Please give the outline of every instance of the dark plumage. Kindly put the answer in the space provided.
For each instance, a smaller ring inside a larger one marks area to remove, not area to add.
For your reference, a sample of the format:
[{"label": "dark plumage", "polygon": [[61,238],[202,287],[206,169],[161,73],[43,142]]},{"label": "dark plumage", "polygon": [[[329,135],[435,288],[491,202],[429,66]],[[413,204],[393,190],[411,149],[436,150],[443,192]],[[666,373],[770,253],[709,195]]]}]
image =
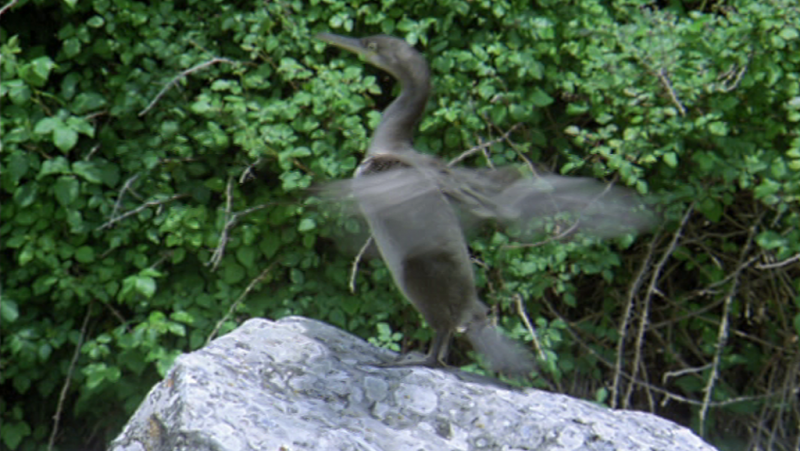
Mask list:
[{"label": "dark plumage", "polygon": [[[486,306],[478,299],[467,245],[456,208],[476,218],[519,221],[564,210],[586,213],[630,210],[632,204],[620,189],[607,190],[603,196],[604,187],[594,180],[553,176],[534,179],[523,177],[517,170],[485,171],[448,167],[437,159],[414,151],[412,143],[413,132],[424,111],[430,90],[428,65],[423,57],[403,40],[387,36],[375,36],[357,39],[322,33],[317,38],[360,55],[368,62],[388,72],[402,84],[401,93],[386,109],[369,145],[366,158],[357,169],[354,179],[327,185],[328,193],[336,198],[353,197],[367,221],[373,238],[399,289],[423,316],[434,331],[434,338],[429,353],[422,360],[405,357],[390,365],[423,365],[433,367],[444,365],[452,332],[463,330],[477,351],[485,357],[493,370],[513,374],[525,374],[534,368],[533,356],[517,343],[505,337],[488,319]],[[619,223],[620,217],[615,215],[613,221]],[[599,208],[585,208],[594,204]]]}]

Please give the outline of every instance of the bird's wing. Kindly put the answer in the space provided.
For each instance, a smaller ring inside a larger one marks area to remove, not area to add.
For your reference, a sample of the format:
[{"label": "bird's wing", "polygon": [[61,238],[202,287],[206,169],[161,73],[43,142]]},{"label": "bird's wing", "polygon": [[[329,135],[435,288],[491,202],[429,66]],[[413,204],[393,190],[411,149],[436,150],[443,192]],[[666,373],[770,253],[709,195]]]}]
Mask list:
[{"label": "bird's wing", "polygon": [[[407,214],[410,218],[415,205],[414,199],[436,194],[439,190],[461,214],[463,228],[470,228],[485,220],[491,220],[506,224],[515,224],[528,231],[544,228],[550,219],[556,218],[573,231],[579,230],[603,237],[615,236],[633,230],[645,230],[654,226],[654,218],[638,195],[628,188],[603,183],[595,179],[547,174],[531,176],[511,166],[495,170],[451,168],[428,156],[420,156],[419,161],[409,160],[411,167],[393,169],[352,179],[326,183],[321,189],[324,198],[357,206],[355,192],[360,202],[367,202],[375,212],[390,208],[394,214]],[[350,211],[360,213],[357,207]]]},{"label": "bird's wing", "polygon": [[516,224],[529,231],[544,227],[547,223],[544,219],[556,217],[567,222],[569,227],[603,237],[615,236],[633,230],[645,230],[654,226],[654,217],[645,206],[641,197],[628,188],[603,183],[592,178],[561,176],[552,174],[526,175],[511,166],[494,171],[463,169],[453,169],[441,173],[440,185],[443,191],[462,212],[477,220],[492,219],[507,224]]}]

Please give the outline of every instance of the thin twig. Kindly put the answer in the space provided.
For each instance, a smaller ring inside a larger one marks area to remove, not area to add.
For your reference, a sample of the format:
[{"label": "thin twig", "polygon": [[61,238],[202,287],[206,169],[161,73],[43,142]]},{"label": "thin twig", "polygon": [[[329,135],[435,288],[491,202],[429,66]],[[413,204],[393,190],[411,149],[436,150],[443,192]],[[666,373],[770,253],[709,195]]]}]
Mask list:
[{"label": "thin twig", "polygon": [[0,9],[0,16],[1,16],[14,6],[15,6],[18,1],[19,0],[11,0],[11,1],[2,7],[2,9]]},{"label": "thin twig", "polygon": [[533,248],[547,244],[553,241],[557,241],[572,234],[576,230],[580,224],[580,220],[576,220],[571,226],[564,231],[556,235],[551,236],[546,239],[539,241],[535,243],[523,243],[504,245],[500,248],[503,249]]},{"label": "thin twig", "polygon": [[72,375],[75,369],[82,345],[85,338],[89,320],[91,316],[92,304],[89,303],[87,310],[81,329],[78,341],[69,366],[64,384],[60,393],[56,411],[53,417],[54,424],[48,444],[47,451],[52,451],[57,433],[64,402],[71,382]]},{"label": "thin twig", "polygon": [[121,207],[122,202],[125,196],[125,193],[129,190],[132,183],[138,180],[139,174],[135,174],[126,180],[123,185],[118,195],[110,216],[113,218],[117,216],[117,214]]},{"label": "thin twig", "polygon": [[622,359],[624,344],[623,335],[627,329],[627,325],[635,302],[634,298],[640,287],[643,281],[644,276],[652,260],[655,247],[661,235],[657,233],[650,242],[647,255],[641,266],[636,278],[630,288],[628,292],[626,308],[619,328],[620,336],[617,345],[614,376],[610,390],[611,396],[611,407],[616,409],[617,400],[617,396],[620,380],[620,375],[622,371]]},{"label": "thin twig", "polygon": [[520,123],[515,124],[499,137],[473,147],[465,151],[461,154],[455,158],[448,162],[447,166],[451,167],[472,155],[478,152],[480,152],[496,143],[506,140],[510,134],[520,126],[523,125]]},{"label": "thin twig", "polygon": [[89,153],[84,157],[84,161],[89,161],[94,154],[101,148],[101,144],[98,143],[91,148]]},{"label": "thin twig", "polygon": [[349,286],[351,293],[355,293],[355,282],[358,270],[359,263],[363,256],[366,251],[372,242],[373,237],[370,235],[365,242],[354,259],[354,260],[351,266],[351,272],[349,282]]},{"label": "thin twig", "polygon": [[226,320],[231,316],[233,312],[241,302],[252,290],[256,285],[264,279],[276,264],[278,260],[275,260],[256,277],[251,281],[243,292],[231,306],[223,318],[219,320],[210,334],[207,339],[206,344],[207,345],[212,341]]},{"label": "thin twig", "polygon": [[[634,355],[634,359],[632,365],[632,375],[635,379],[641,360],[641,351],[644,346],[644,336],[648,328],[650,306],[653,294],[658,292],[658,284],[661,274],[666,263],[674,252],[693,211],[693,203],[688,208],[666,251],[655,267],[644,299],[637,335]],[[633,391],[633,384],[629,384],[624,400],[623,408],[627,408]]]},{"label": "thin twig", "polygon": [[[724,81],[719,84],[718,91],[726,93],[732,91],[738,87],[744,74],[747,70],[748,66],[746,63],[739,71],[737,71],[732,84],[728,85],[724,84],[731,80],[732,74],[730,74],[726,77]],[[731,71],[732,73],[733,68],[732,66]]]},{"label": "thin twig", "polygon": [[255,177],[253,174],[253,168],[257,166],[262,163],[262,157],[258,157],[254,162],[247,166],[240,176],[239,179],[239,184],[243,184],[250,179]]},{"label": "thin twig", "polygon": [[656,75],[662,83],[667,91],[673,103],[678,109],[681,116],[686,116],[686,110],[678,98],[673,88],[669,79],[665,73],[665,69],[661,68]]},{"label": "thin twig", "polygon": [[704,371],[710,368],[712,364],[708,363],[699,367],[692,367],[674,371],[666,371],[662,376],[662,383],[666,384],[670,378],[683,376],[688,374],[695,373],[699,373]]},{"label": "thin twig", "polygon": [[[665,397],[660,404],[665,405],[671,400],[676,400],[694,406],[698,406],[702,405],[702,401],[691,399],[650,383],[632,378],[628,373],[622,372],[622,376],[630,382],[644,387]],[[557,312],[544,296],[541,300],[555,316],[562,320],[566,325],[565,329],[578,344],[590,354],[596,358],[598,362],[610,369],[614,368],[614,363],[608,360],[582,339],[569,324],[570,323]],[[783,391],[764,394],[731,398],[721,401],[717,401],[709,403],[709,407],[722,407],[739,403],[768,399],[781,396],[786,397],[787,393]],[[787,395],[794,396],[800,394],[800,387],[793,387]]]},{"label": "thin twig", "polygon": [[213,57],[211,60],[201,63],[183,71],[172,79],[169,83],[167,83],[146,108],[141,111],[137,116],[141,117],[147,114],[166,93],[171,87],[177,84],[180,80],[193,73],[202,70],[215,64],[221,63],[236,64],[235,62],[229,59],[220,57]]},{"label": "thin twig", "polygon": [[226,186],[225,195],[226,198],[224,216],[225,224],[221,233],[219,242],[207,265],[212,265],[211,272],[215,271],[222,259],[229,237],[229,229],[234,225],[231,221],[232,211],[232,204],[233,196],[232,192],[233,188],[233,179],[229,176]]},{"label": "thin twig", "polygon": [[[225,250],[229,237],[230,230],[240,219],[240,218],[258,210],[271,206],[276,205],[275,201],[258,205],[233,214],[227,219],[224,227],[223,228],[219,242],[214,252],[206,265],[211,267],[212,272],[216,270],[224,255]],[[226,219],[228,216],[228,212],[226,209]]]},{"label": "thin twig", "polygon": [[772,263],[766,264],[757,264],[755,268],[762,269],[773,269],[781,267],[786,266],[797,261],[800,261],[800,252],[792,257],[786,259],[779,262]]},{"label": "thin twig", "polygon": [[[719,376],[719,367],[723,352],[729,333],[728,326],[732,301],[738,291],[739,277],[744,266],[741,263],[734,273],[736,275],[726,296],[723,306],[722,318],[718,330],[718,335],[711,369],[707,383],[704,389],[704,399],[698,414],[699,422],[699,431],[704,435],[704,425],[716,381]],[[746,257],[750,250],[754,238],[765,213],[762,213],[755,224],[751,226],[746,243],[741,252],[739,262],[744,262]]]},{"label": "thin twig", "polygon": [[531,335],[538,354],[542,362],[547,360],[546,356],[538,339],[536,331],[529,319],[527,312],[525,310],[522,297],[518,292],[514,296],[518,315],[522,320],[526,328]]},{"label": "thin twig", "polygon": [[116,223],[121,221],[128,217],[136,214],[142,211],[147,208],[155,206],[159,206],[187,196],[186,194],[177,194],[163,200],[155,201],[149,201],[132,210],[129,211],[115,218],[113,218],[104,224],[96,228],[96,230],[102,230],[110,227]]}]

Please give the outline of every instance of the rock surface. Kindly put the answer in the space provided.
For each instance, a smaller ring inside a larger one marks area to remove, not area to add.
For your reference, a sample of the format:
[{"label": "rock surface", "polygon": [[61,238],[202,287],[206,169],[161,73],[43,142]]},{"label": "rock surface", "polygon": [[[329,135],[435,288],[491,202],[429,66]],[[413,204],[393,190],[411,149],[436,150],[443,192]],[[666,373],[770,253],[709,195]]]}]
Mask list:
[{"label": "rock surface", "polygon": [[166,378],[154,387],[109,449],[116,451],[197,450],[459,450],[488,449],[557,450],[715,450],[689,430],[651,414],[607,409],[562,395],[534,390],[511,390],[459,372],[418,368],[380,368],[369,365],[395,358],[394,353],[373,346],[326,323],[299,317],[291,317],[276,321],[253,319],[202,349],[179,357]]}]

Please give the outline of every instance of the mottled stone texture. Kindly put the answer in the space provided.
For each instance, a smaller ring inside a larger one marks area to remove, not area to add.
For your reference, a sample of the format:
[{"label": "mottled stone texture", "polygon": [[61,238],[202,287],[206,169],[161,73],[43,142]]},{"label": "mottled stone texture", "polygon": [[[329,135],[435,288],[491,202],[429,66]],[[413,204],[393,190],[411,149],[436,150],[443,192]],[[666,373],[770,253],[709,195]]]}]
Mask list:
[{"label": "mottled stone texture", "polygon": [[511,390],[458,372],[420,368],[380,368],[369,365],[396,357],[327,324],[298,316],[275,321],[251,319],[235,331],[212,342],[209,346],[179,358],[165,380],[156,385],[109,449],[116,451],[201,450],[471,450],[476,449],[541,450],[714,450],[689,430],[647,413],[611,410],[565,396],[534,390]]}]

